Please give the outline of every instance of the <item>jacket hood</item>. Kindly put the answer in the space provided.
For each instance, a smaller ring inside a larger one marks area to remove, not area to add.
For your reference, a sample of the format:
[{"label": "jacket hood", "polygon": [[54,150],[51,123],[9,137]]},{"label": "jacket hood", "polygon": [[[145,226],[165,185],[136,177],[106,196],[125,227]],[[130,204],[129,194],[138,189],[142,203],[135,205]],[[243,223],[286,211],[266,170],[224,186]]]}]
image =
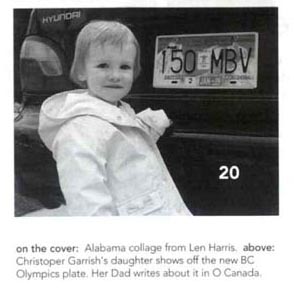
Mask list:
[{"label": "jacket hood", "polygon": [[122,111],[117,107],[93,96],[89,95],[87,90],[75,90],[73,91],[69,91],[56,94],[50,97],[44,101],[41,107],[39,121],[39,134],[42,140],[49,149],[51,150],[54,139],[62,125],[69,120],[76,117],[89,115],[98,117],[112,123],[120,125],[137,126],[134,120],[135,118],[135,113],[131,107],[126,103],[121,101],[121,105],[128,113],[129,119],[125,117],[125,113],[122,118]]}]

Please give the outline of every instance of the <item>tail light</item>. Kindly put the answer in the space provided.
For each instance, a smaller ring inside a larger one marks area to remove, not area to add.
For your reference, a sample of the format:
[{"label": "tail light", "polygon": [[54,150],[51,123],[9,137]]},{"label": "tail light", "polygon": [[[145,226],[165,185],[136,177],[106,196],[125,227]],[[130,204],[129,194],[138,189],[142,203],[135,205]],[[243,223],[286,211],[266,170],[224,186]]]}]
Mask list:
[{"label": "tail light", "polygon": [[73,86],[68,77],[68,69],[63,52],[56,44],[48,39],[37,36],[28,36],[23,43],[20,54],[20,74],[22,90],[24,96],[37,97],[48,95],[64,90],[71,89]]}]

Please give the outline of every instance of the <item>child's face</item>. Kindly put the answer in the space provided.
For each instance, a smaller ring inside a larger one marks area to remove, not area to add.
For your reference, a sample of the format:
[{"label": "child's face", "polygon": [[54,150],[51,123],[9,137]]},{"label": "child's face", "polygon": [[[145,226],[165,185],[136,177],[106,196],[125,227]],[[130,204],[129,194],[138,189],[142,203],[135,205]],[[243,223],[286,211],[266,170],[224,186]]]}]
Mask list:
[{"label": "child's face", "polygon": [[89,51],[85,61],[85,69],[84,73],[81,77],[87,84],[87,86],[91,94],[108,102],[115,104],[121,99],[128,94],[132,86],[134,75],[134,68],[136,52],[137,51],[133,43],[125,44],[122,47],[109,44],[100,45],[96,43],[90,45]]}]

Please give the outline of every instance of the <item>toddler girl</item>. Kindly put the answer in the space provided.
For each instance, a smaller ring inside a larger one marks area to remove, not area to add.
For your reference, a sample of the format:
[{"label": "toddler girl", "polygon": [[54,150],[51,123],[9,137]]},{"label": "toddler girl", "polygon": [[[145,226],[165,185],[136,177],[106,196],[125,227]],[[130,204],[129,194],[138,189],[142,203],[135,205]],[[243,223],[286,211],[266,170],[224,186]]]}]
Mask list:
[{"label": "toddler girl", "polygon": [[75,55],[71,71],[71,78],[84,89],[59,93],[49,98],[43,103],[40,114],[39,134],[46,146],[51,150],[56,161],[60,184],[67,204],[52,210],[44,209],[30,215],[51,216],[137,215],[191,215],[183,201],[167,169],[156,145],[156,141],[170,124],[169,120],[163,110],[154,111],[148,109],[138,114],[126,103],[121,101],[129,92],[134,81],[140,72],[140,47],[133,33],[124,25],[118,22],[106,21],[93,21],[86,25],[79,34],[76,43]]}]

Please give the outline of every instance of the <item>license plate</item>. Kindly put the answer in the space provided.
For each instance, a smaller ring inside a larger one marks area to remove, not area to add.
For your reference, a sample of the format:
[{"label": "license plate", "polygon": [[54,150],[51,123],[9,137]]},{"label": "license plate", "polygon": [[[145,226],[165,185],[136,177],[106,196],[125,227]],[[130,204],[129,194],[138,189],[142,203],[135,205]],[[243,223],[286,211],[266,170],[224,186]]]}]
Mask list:
[{"label": "license plate", "polygon": [[257,87],[258,49],[258,33],[254,32],[242,33],[200,34],[186,35],[171,35],[157,36],[156,43],[153,82],[153,86],[157,88],[207,89],[253,89]]}]

